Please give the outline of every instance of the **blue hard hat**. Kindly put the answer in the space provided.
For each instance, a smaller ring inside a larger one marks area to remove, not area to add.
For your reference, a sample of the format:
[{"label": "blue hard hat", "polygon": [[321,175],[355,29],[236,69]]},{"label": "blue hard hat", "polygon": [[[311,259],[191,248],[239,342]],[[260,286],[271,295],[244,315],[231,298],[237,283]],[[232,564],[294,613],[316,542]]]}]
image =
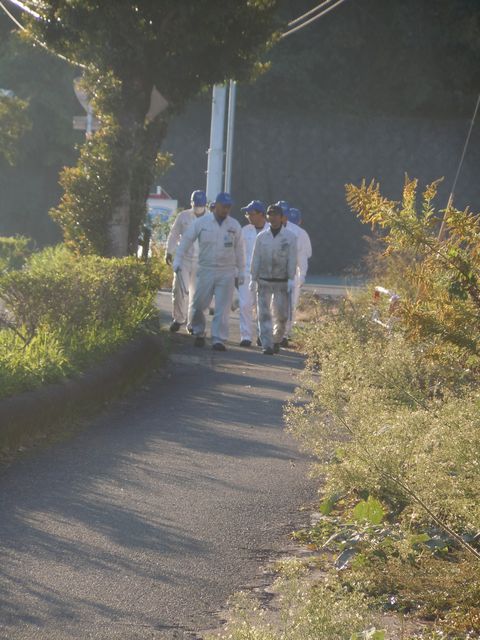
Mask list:
[{"label": "blue hard hat", "polygon": [[256,211],[260,212],[264,214],[266,213],[266,208],[265,204],[261,201],[257,200],[252,200],[246,207],[242,207],[241,210],[246,213],[253,212],[251,211]]},{"label": "blue hard hat", "polygon": [[281,200],[276,203],[277,207],[278,205],[282,210],[284,215],[288,215],[288,212],[290,208],[288,202]]},{"label": "blue hard hat", "polygon": [[233,200],[230,194],[226,192],[221,192],[216,196],[215,203],[231,206],[233,205]]},{"label": "blue hard hat", "polygon": [[191,197],[191,202],[194,206],[203,207],[201,206],[206,206],[207,202],[207,198],[205,192],[201,190],[196,190],[192,192]]},{"label": "blue hard hat", "polygon": [[299,225],[302,219],[302,215],[300,210],[294,207],[290,208],[286,215],[289,222]]}]

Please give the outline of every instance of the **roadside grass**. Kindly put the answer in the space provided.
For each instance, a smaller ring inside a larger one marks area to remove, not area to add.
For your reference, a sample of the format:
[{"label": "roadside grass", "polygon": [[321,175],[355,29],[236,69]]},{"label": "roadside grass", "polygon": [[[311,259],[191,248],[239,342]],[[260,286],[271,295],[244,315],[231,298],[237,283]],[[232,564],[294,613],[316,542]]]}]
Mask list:
[{"label": "roadside grass", "polygon": [[304,563],[296,559],[291,559],[278,567],[279,575],[273,586],[278,606],[268,609],[262,608],[252,595],[243,592],[238,594],[229,602],[230,616],[228,623],[220,636],[208,635],[205,640],[212,640],[219,637],[231,640],[333,640],[350,640],[355,632],[361,638],[366,625],[374,619],[369,609],[368,599],[359,592],[344,588],[335,575],[328,575],[324,581],[313,584],[307,578],[308,570]]},{"label": "roadside grass", "polygon": [[[480,577],[477,561],[461,550],[456,542],[434,527],[408,528],[391,517],[378,501],[370,499],[371,509],[363,513],[371,519],[358,520],[359,506],[367,503],[349,495],[335,501],[327,500],[319,507],[328,513],[318,515],[318,520],[312,527],[295,533],[294,538],[311,550],[324,571],[335,572],[340,583],[345,590],[363,593],[377,613],[377,624],[383,627],[382,618],[397,614],[403,625],[418,631],[400,637],[411,638],[449,637],[458,639],[478,638],[480,627]],[[380,521],[379,513],[384,513]]]}]

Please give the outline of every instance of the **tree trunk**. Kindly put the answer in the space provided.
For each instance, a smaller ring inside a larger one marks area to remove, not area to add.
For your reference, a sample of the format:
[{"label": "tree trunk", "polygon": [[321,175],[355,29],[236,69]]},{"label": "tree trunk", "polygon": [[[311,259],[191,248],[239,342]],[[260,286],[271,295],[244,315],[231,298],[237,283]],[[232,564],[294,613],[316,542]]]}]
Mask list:
[{"label": "tree trunk", "polygon": [[163,119],[157,119],[149,124],[139,132],[137,150],[135,154],[135,162],[132,169],[130,196],[130,224],[128,244],[129,254],[135,254],[137,250],[140,231],[145,222],[147,209],[146,202],[155,177],[157,157],[167,129],[167,122]]},{"label": "tree trunk", "polygon": [[118,164],[118,170],[122,172],[121,186],[113,207],[107,233],[108,233],[107,252],[110,257],[126,257],[129,253],[129,233],[131,213],[131,199],[132,167],[141,134],[140,127],[131,114],[125,114],[120,121],[123,156]]},{"label": "tree trunk", "polygon": [[132,254],[136,254],[140,229],[145,220],[146,208],[146,200],[151,186],[155,171],[155,163],[160,146],[166,132],[166,120],[157,120],[145,126],[134,121],[133,117],[126,117],[122,123],[124,147],[124,155],[121,164],[124,175],[121,190],[116,201],[108,228],[108,252],[111,257],[123,257]]},{"label": "tree trunk", "polygon": [[115,207],[112,213],[112,218],[108,228],[108,252],[111,257],[123,257],[128,255],[128,234],[130,222],[130,184],[124,185],[124,187],[118,203]]}]

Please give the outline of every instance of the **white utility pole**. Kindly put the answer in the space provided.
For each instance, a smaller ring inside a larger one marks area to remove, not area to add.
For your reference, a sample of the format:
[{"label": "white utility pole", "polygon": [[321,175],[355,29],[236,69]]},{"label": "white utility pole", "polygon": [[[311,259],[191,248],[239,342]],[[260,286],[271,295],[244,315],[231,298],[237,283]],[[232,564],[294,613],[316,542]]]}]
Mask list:
[{"label": "white utility pole", "polygon": [[233,153],[235,122],[236,92],[236,82],[230,79],[229,88],[229,101],[228,108],[227,131],[226,148],[225,171],[224,191],[231,193]]},{"label": "white utility pole", "polygon": [[218,193],[222,190],[223,169],[224,157],[224,128],[226,97],[226,85],[214,85],[213,89],[212,102],[211,130],[210,135],[210,147],[208,151],[207,179],[206,190],[207,197],[209,201],[213,201]]}]

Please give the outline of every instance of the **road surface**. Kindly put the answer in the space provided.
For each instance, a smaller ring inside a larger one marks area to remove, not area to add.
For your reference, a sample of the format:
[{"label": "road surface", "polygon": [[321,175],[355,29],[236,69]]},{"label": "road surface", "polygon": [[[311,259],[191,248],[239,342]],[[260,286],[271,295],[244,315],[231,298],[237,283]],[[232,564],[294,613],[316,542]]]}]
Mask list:
[{"label": "road surface", "polygon": [[[285,542],[286,534],[304,518],[299,508],[315,499],[315,487],[307,478],[308,462],[282,428],[282,407],[294,389],[296,375],[302,367],[302,358],[290,350],[273,357],[263,356],[260,350],[238,348],[237,316],[232,317],[233,340],[225,354],[193,347],[190,335],[174,335],[171,361],[165,370],[154,375],[143,389],[112,406],[67,440],[33,452],[0,471],[0,638],[7,640],[101,640],[188,639],[201,637],[201,630],[216,625],[215,615],[233,592],[255,581],[259,569]],[[169,305],[168,294],[159,296],[164,313]]]}]

